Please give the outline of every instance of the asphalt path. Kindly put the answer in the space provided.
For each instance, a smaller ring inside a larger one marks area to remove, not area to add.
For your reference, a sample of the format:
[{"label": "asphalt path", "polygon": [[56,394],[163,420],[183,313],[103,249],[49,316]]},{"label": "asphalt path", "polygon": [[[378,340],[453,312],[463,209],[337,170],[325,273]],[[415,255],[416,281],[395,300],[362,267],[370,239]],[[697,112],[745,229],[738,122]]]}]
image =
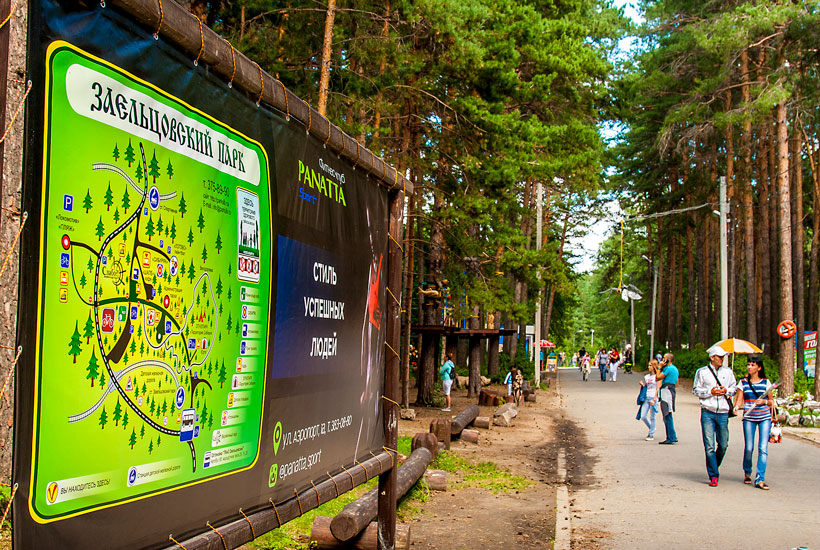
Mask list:
[{"label": "asphalt path", "polygon": [[659,445],[665,434],[660,414],[656,418],[655,442],[644,441],[648,431],[643,423],[636,420],[638,383],[642,375],[619,372],[617,382],[601,382],[596,368],[588,381],[583,383],[579,370],[567,369],[559,372],[559,390],[566,415],[584,434],[593,462],[594,481],[591,486],[570,489],[572,520],[573,548],[598,548],[639,550],[712,548],[722,550],[747,548],[790,549],[801,546],[820,550],[820,448],[810,443],[784,437],[782,444],[770,444],[766,480],[772,490],[764,491],[743,483],[742,461],[744,441],[740,417],[730,419],[729,449],[722,465],[719,487],[708,487],[699,419],[699,401],[689,390],[691,381],[678,388],[675,422],[679,443],[675,445]]}]

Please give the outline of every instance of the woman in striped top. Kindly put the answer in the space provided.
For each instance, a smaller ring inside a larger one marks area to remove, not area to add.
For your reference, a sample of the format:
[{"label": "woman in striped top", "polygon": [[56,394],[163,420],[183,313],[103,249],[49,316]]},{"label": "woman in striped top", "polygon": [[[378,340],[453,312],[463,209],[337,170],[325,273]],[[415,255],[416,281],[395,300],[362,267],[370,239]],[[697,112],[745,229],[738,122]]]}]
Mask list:
[{"label": "woman in striped top", "polygon": [[748,375],[739,381],[739,390],[736,394],[735,403],[736,410],[740,410],[742,398],[743,425],[745,444],[743,461],[744,483],[751,484],[752,460],[756,431],[758,436],[758,448],[757,469],[754,483],[755,487],[765,490],[770,489],[765,482],[765,474],[767,462],[769,437],[772,423],[772,412],[774,403],[772,397],[767,393],[770,383],[766,378],[762,358],[755,356],[750,356],[747,365]]}]

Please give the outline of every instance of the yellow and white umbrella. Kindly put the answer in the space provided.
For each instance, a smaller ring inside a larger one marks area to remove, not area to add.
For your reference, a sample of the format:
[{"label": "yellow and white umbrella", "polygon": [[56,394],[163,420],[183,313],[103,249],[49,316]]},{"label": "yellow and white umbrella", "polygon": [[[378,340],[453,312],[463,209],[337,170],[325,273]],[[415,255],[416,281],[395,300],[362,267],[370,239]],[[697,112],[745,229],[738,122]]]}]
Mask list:
[{"label": "yellow and white umbrella", "polygon": [[711,350],[719,348],[728,353],[738,353],[742,354],[759,353],[763,353],[760,348],[748,341],[736,338],[729,338],[716,343],[706,351],[712,356]]}]

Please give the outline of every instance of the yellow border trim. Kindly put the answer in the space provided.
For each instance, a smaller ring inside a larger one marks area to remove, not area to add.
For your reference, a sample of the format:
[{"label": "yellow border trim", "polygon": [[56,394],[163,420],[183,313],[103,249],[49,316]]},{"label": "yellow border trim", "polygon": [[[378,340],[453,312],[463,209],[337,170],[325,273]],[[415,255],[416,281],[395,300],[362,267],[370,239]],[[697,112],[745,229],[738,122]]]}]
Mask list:
[{"label": "yellow border trim", "polygon": [[[262,435],[265,412],[265,392],[267,380],[263,380],[262,408],[260,420],[256,455],[252,463],[246,467],[207,478],[109,504],[91,507],[81,511],[53,518],[44,518],[39,515],[33,504],[36,497],[34,483],[35,476],[36,438],[38,431],[39,391],[41,327],[40,311],[43,305],[43,270],[44,252],[43,239],[45,224],[45,208],[41,208],[40,225],[40,244],[37,305],[37,321],[34,382],[34,414],[32,427],[31,466],[28,505],[31,516],[37,523],[46,524],[75,517],[103,509],[119,506],[185,488],[249,470],[255,466],[261,453]],[[48,115],[50,94],[53,90],[50,84],[52,59],[57,49],[66,49],[85,57],[136,82],[177,103],[217,125],[257,146],[264,156],[267,172],[269,239],[272,256],[273,252],[273,223],[270,199],[272,195],[269,158],[265,147],[259,142],[248,137],[229,126],[148,82],[63,40],[56,40],[48,46],[46,56],[43,141],[43,169],[47,163],[48,142],[50,123]],[[41,186],[41,204],[45,204],[47,172],[44,168]],[[265,363],[270,362],[269,352],[270,342],[266,342]],[[273,279],[272,274],[269,278],[269,297],[273,295]],[[270,316],[268,314],[267,333],[270,334]]]}]

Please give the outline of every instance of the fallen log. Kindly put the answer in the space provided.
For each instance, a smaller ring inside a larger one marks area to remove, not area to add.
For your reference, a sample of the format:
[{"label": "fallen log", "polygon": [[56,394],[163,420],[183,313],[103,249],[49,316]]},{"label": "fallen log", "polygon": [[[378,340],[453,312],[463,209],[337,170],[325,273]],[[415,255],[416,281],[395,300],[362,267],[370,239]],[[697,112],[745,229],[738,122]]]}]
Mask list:
[{"label": "fallen log", "polygon": [[[314,520],[310,537],[310,548],[322,550],[373,550],[377,550],[378,528],[377,522],[371,522],[361,534],[348,541],[342,541],[334,537],[330,529],[331,522],[333,518],[325,516],[316,516]],[[409,550],[410,542],[410,525],[396,525],[395,550]]]},{"label": "fallen log", "polygon": [[431,490],[440,491],[447,491],[447,472],[443,470],[427,470],[424,475],[424,478]]},{"label": "fallen log", "polygon": [[480,410],[478,405],[471,405],[459,413],[451,422],[451,435],[457,435],[471,423],[472,423],[479,414]]},{"label": "fallen log", "polygon": [[434,434],[438,440],[444,443],[446,449],[450,450],[451,432],[451,420],[444,418],[436,418],[431,421],[430,428],[430,432]]},{"label": "fallen log", "polygon": [[474,426],[479,428],[490,429],[492,426],[491,417],[479,416],[473,421]]},{"label": "fallen log", "polygon": [[464,429],[460,435],[460,439],[467,442],[478,444],[479,432],[476,430]]},{"label": "fallen log", "polygon": [[[337,515],[331,520],[330,529],[334,537],[342,541],[348,541],[361,532],[376,517],[378,510],[378,486],[355,501],[349,504]],[[420,478],[433,458],[433,456],[428,449],[422,447],[413,452],[402,466],[397,469],[396,500],[400,499]]]},{"label": "fallen log", "polygon": [[438,439],[435,434],[422,432],[414,435],[411,444],[411,452],[412,452],[419,448],[427,448],[435,458],[438,454]]}]

